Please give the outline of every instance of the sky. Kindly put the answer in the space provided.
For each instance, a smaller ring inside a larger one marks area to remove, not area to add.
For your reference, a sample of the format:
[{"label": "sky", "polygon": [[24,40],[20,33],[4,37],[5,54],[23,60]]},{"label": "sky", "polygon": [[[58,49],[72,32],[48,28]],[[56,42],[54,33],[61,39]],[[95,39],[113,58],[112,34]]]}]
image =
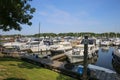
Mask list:
[{"label": "sky", "polygon": [[33,24],[32,25],[32,26],[25,25],[21,25],[23,30],[19,31],[12,30],[8,32],[4,32],[0,30],[0,34],[6,35],[7,34],[15,34],[30,35],[37,34],[39,31],[39,22],[40,24],[40,32],[43,33],[59,33],[76,32],[92,32],[96,33],[113,32],[120,32],[120,0],[34,0],[31,2],[30,3],[32,7],[36,8],[36,12],[32,15],[34,16],[32,20],[31,20]]}]

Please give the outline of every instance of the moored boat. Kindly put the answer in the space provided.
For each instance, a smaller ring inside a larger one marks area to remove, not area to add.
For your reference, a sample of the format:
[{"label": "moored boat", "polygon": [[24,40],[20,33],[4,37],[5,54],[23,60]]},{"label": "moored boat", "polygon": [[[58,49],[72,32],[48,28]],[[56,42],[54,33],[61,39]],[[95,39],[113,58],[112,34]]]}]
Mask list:
[{"label": "moored boat", "polygon": [[[76,48],[73,49],[69,51],[65,52],[66,56],[67,56],[70,63],[82,62],[84,59],[84,43],[83,45],[84,41],[84,38],[81,43],[82,44],[77,45]],[[97,54],[98,50],[94,44],[94,40],[89,39],[88,50],[88,59],[89,59],[93,57],[98,55]]]},{"label": "moored boat", "polygon": [[58,54],[63,53],[72,49],[72,46],[70,42],[60,42],[60,43],[56,45],[52,45],[50,48],[51,55],[54,55]]}]

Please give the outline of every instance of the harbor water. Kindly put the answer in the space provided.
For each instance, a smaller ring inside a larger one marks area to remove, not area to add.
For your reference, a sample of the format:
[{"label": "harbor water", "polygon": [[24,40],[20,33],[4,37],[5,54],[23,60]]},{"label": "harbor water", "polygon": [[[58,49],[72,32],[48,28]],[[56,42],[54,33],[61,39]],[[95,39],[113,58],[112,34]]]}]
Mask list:
[{"label": "harbor water", "polygon": [[98,53],[98,58],[95,64],[95,65],[99,66],[113,70],[114,70],[112,63],[112,57],[113,59],[112,54],[114,51],[115,47],[108,47],[108,49],[105,49],[100,47]]},{"label": "harbor water", "polygon": [[[108,46],[109,47],[99,47],[98,54],[98,56],[93,58],[89,60],[88,59],[88,64],[94,64],[94,65],[102,67],[113,70],[114,71],[119,71],[115,68],[117,67],[113,67],[114,65],[112,59],[113,58],[112,54],[114,51],[116,47],[112,47]],[[83,62],[78,63],[80,62],[76,63],[73,64],[75,65],[83,65]],[[64,61],[66,62],[68,60],[64,59],[66,60],[61,60]],[[48,51],[48,53],[49,53],[49,52]],[[117,63],[117,65],[118,65],[118,64]]]},{"label": "harbor water", "polygon": [[[88,59],[88,64],[91,64],[102,67],[112,70],[119,73],[118,70],[119,69],[116,69],[115,63],[114,65],[112,60],[113,58],[112,53],[113,53],[116,47],[112,47],[108,46],[110,47],[99,47],[98,54],[98,56],[93,58],[89,60]],[[75,65],[83,65],[83,62],[78,63],[80,62],[76,63],[73,64]],[[66,60],[65,59],[65,61],[66,61]],[[118,65],[118,64],[117,63],[117,65]]]},{"label": "harbor water", "polygon": [[[115,64],[112,59],[113,59],[112,53],[113,53],[116,47],[112,47],[108,46],[110,47],[99,47],[98,56],[98,57],[94,59],[94,58],[90,60],[88,60],[88,64],[91,64],[102,67],[112,70],[118,73],[120,73],[119,71],[120,71],[119,69],[120,65],[119,64]],[[78,66],[80,64],[81,65],[84,63],[77,63]]]}]

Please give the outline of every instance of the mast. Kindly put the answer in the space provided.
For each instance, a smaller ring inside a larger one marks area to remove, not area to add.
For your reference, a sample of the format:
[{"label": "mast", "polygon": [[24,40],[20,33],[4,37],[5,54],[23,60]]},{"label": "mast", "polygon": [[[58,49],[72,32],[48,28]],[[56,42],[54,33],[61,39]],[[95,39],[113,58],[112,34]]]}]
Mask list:
[{"label": "mast", "polygon": [[116,34],[116,39],[117,37],[117,32]]},{"label": "mast", "polygon": [[38,31],[39,29],[38,37],[39,41],[38,46],[38,54],[40,52],[39,48],[41,47],[39,47],[40,43],[40,21],[39,23],[39,27]]}]

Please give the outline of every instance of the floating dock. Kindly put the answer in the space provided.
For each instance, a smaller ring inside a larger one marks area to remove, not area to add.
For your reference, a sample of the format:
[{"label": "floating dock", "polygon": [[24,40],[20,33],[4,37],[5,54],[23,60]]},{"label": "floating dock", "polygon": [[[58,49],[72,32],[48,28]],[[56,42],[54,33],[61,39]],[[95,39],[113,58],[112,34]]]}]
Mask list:
[{"label": "floating dock", "polygon": [[[76,71],[66,69],[64,66],[66,63],[65,62],[61,62],[56,60],[51,60],[51,58],[45,58],[47,59],[40,58],[36,58],[36,56],[28,55],[23,55],[25,56],[21,56],[21,59],[26,61],[29,62],[33,63],[48,69],[58,72],[71,77],[75,78],[79,80],[81,80],[82,76],[82,74],[81,76],[78,72],[74,72]],[[120,75],[113,71],[114,72],[110,71],[109,73],[109,68],[107,71],[102,69],[99,70],[95,68],[96,69],[89,69],[91,70],[90,77],[91,78],[97,78],[99,80],[120,80]]]}]

